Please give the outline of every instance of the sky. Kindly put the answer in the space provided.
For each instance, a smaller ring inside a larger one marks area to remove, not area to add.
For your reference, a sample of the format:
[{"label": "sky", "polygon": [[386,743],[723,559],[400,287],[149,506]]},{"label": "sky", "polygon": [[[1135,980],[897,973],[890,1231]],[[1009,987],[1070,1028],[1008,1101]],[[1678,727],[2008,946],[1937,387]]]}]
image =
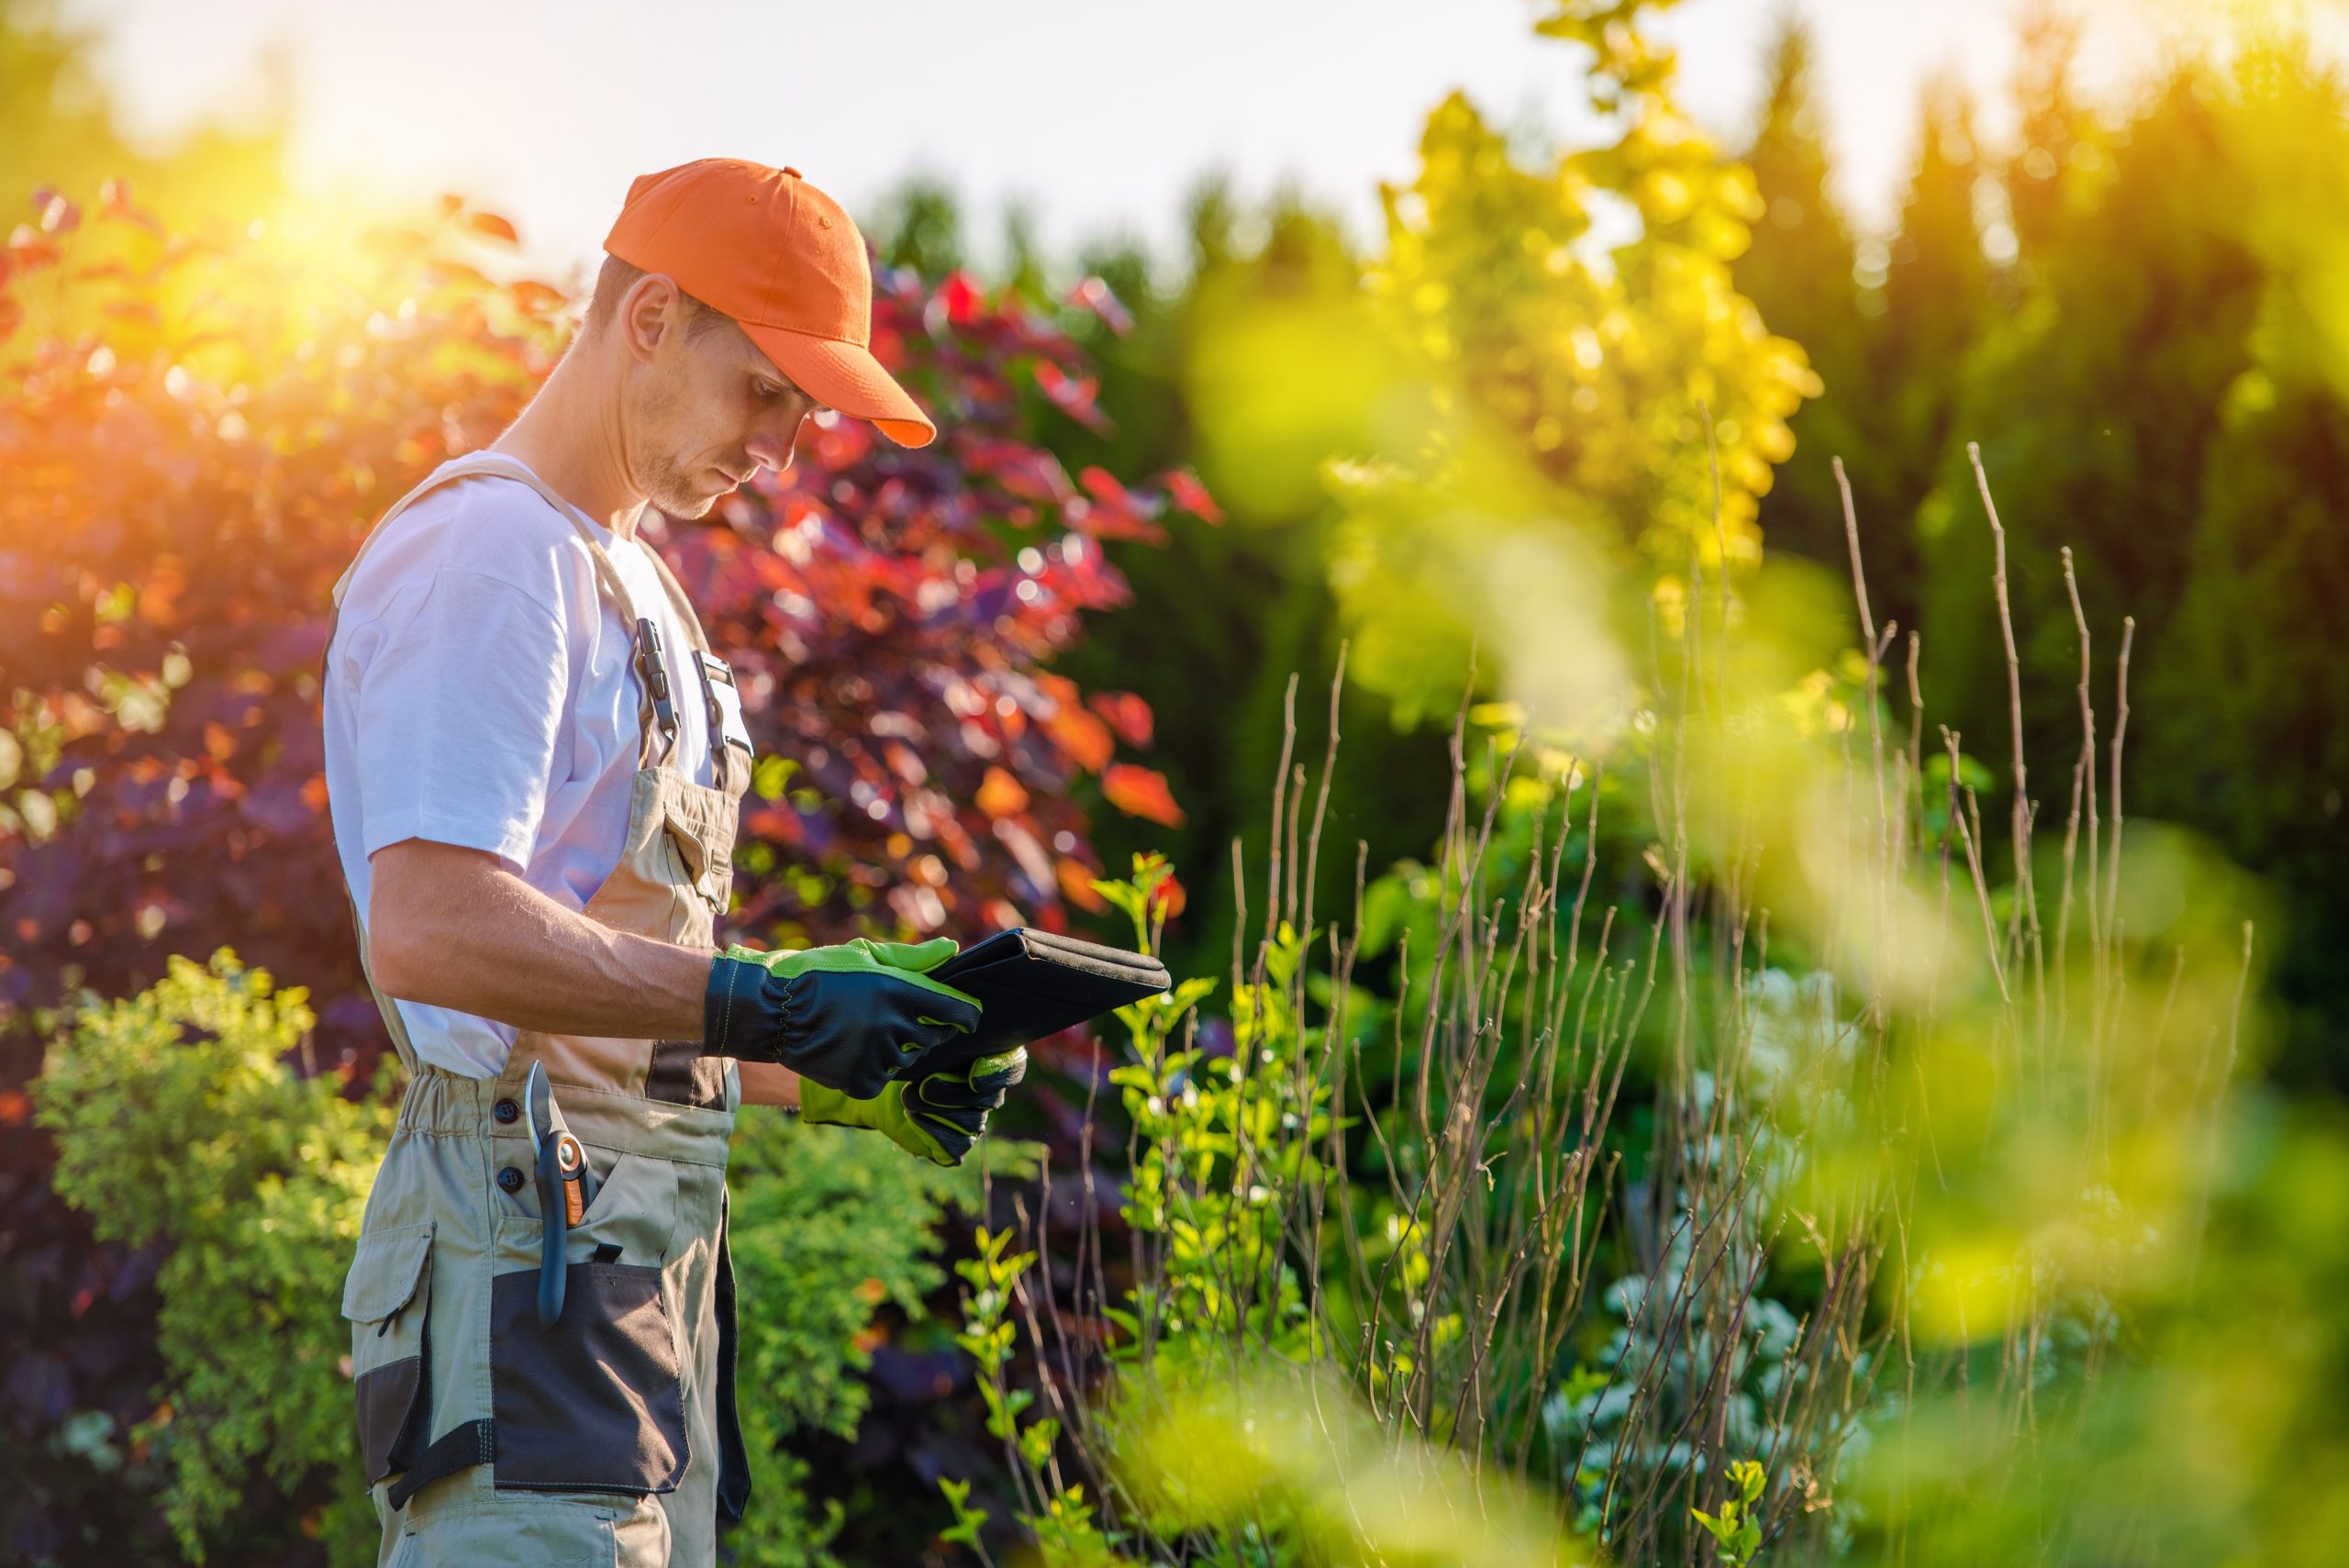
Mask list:
[{"label": "sky", "polygon": [[[1569,141],[1586,126],[1574,50],[1532,36],[1533,0],[404,0],[398,6],[295,0],[59,0],[59,19],[98,32],[97,64],[135,134],[160,140],[202,118],[235,120],[271,92],[265,57],[283,61],[297,181],[309,189],[417,201],[451,190],[518,223],[529,259],[555,274],[589,268],[632,177],[712,153],[793,166],[868,220],[908,173],[938,175],[963,193],[983,259],[1009,202],[1025,205],[1055,255],[1102,235],[1129,235],[1171,258],[1186,195],[1208,171],[1227,171],[1244,197],[1294,183],[1369,239],[1378,226],[1377,182],[1408,179],[1426,110],[1458,87],[1498,122]],[[1685,102],[1705,128],[1734,145],[1751,127],[1769,37],[1789,6],[1812,22],[1841,196],[1864,227],[1889,223],[1913,152],[1919,87],[1932,72],[1954,71],[1984,100],[1983,128],[1998,134],[2018,17],[2036,0],[1686,0],[1659,28],[1681,53]],[[2172,39],[2226,0],[2069,0],[2087,25],[2084,68],[2090,95],[2122,93]],[[2335,45],[2349,29],[2349,6],[2319,6],[2319,34]]]}]

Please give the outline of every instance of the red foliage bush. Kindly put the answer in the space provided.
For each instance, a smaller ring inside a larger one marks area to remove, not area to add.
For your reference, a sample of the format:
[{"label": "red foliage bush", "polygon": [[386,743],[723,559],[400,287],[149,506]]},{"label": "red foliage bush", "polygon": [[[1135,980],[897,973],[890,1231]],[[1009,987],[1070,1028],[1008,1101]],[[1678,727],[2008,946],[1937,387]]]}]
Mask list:
[{"label": "red foliage bush", "polygon": [[[170,952],[203,958],[220,944],[312,993],[317,1063],[351,1073],[381,1049],[381,1025],[364,992],[326,810],[317,680],[329,589],[374,517],[435,464],[494,439],[560,356],[569,301],[543,282],[491,282],[466,254],[513,240],[506,221],[446,197],[437,221],[302,250],[260,234],[167,235],[110,183],[95,221],[47,190],[0,250],[0,1248],[19,1286],[0,1307],[0,1362],[43,1372],[0,1385],[0,1428],[28,1444],[72,1409],[140,1404],[151,1374],[133,1321],[104,1352],[73,1343],[87,1314],[145,1279],[134,1262],[96,1251],[52,1199],[20,1087],[38,1071],[44,1016],[80,988],[127,995],[160,978]],[[1075,480],[1027,435],[1041,406],[1096,418],[1084,356],[1053,322],[957,274],[935,287],[895,272],[875,280],[874,346],[937,415],[941,439],[910,452],[849,421],[807,431],[796,466],[733,495],[707,524],[646,523],[744,682],[746,712],[763,762],[744,814],[731,934],[784,946],[836,940],[862,929],[974,937],[1008,923],[1064,927],[1069,906],[1091,903],[1086,799],[1170,820],[1176,808],[1158,776],[1114,755],[1150,741],[1151,713],[1131,693],[1086,694],[1041,666],[1080,634],[1080,614],[1128,597],[1100,540],[1157,538],[1167,498],[1091,469]],[[1213,506],[1187,474],[1160,481],[1197,515]]]},{"label": "red foliage bush", "polygon": [[[559,354],[563,295],[534,280],[497,285],[463,260],[461,246],[511,237],[504,220],[450,203],[430,229],[372,231],[344,278],[323,281],[265,242],[161,235],[110,191],[117,242],[82,261],[79,214],[50,192],[3,252],[14,320],[65,323],[0,363],[0,685],[13,702],[0,755],[0,1027],[82,986],[123,995],[158,977],[165,952],[206,953],[220,942],[310,988],[339,1046],[369,1026],[326,820],[315,675],[328,588],[373,517],[436,462],[493,439]],[[669,556],[745,684],[746,707],[765,763],[745,813],[735,932],[782,944],[834,940],[865,927],[974,935],[1008,923],[1065,924],[1067,905],[1090,906],[1085,780],[1106,778],[1113,805],[1170,821],[1178,810],[1154,774],[1114,755],[1149,741],[1149,709],[1130,693],[1085,695],[1041,665],[1080,635],[1080,612],[1123,603],[1128,590],[1098,541],[1158,536],[1165,498],[1090,468],[1075,481],[1026,436],[1035,398],[1078,409],[1088,376],[1074,343],[1050,320],[954,275],[935,289],[892,272],[876,287],[874,344],[938,413],[942,436],[928,450],[900,450],[853,420],[809,429],[797,465],[726,500],[717,527],[649,519],[644,537]]]}]

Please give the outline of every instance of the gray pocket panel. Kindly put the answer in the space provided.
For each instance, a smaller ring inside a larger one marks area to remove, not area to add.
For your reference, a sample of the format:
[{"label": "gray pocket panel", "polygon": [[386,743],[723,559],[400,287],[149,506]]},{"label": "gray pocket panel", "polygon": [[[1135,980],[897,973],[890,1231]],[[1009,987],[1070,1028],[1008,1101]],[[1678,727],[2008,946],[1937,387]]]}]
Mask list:
[{"label": "gray pocket panel", "polygon": [[550,1330],[537,1321],[537,1271],[508,1272],[493,1278],[491,1362],[495,1445],[495,1483],[501,1488],[604,1491],[633,1495],[673,1491],[685,1473],[689,1455],[679,1362],[659,1267],[589,1262],[569,1264],[562,1316]]}]

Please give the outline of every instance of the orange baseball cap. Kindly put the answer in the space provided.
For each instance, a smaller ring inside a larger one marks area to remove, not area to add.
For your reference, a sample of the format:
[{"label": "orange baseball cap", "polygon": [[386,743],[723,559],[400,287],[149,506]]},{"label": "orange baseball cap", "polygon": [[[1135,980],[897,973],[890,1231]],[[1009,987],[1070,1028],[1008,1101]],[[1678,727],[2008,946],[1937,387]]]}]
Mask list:
[{"label": "orange baseball cap", "polygon": [[685,293],[729,317],[802,389],[824,405],[873,423],[902,446],[922,447],[937,434],[933,422],[871,353],[871,272],[864,240],[845,210],[791,167],[777,169],[741,160],[710,157],[635,179],[603,249],[644,272],[665,273]]}]

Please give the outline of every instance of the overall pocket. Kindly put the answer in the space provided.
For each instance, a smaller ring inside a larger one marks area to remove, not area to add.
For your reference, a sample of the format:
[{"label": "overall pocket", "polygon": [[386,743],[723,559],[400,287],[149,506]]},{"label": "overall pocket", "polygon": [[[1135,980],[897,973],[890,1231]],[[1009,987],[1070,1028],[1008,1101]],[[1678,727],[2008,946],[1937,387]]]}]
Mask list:
[{"label": "overall pocket", "polygon": [[362,1237],[345,1283],[340,1311],[352,1326],[352,1369],[361,1452],[365,1475],[370,1485],[410,1466],[426,1441],[429,1387],[428,1331],[433,1224],[391,1228]]},{"label": "overall pocket", "polygon": [[572,1229],[563,1311],[552,1329],[541,1329],[537,1317],[537,1218],[507,1218],[498,1221],[500,1272],[492,1278],[490,1352],[495,1443],[495,1485],[501,1488],[645,1494],[672,1491],[683,1476],[689,1456],[677,1339],[663,1286],[663,1265],[675,1231],[677,1177],[668,1162],[621,1153],[609,1166],[579,1226]]},{"label": "overall pocket", "polygon": [[691,889],[716,911],[723,911],[729,900],[733,879],[730,834],[713,828],[706,839],[689,825],[671,817],[664,820],[663,835],[675,863],[675,882]]}]

